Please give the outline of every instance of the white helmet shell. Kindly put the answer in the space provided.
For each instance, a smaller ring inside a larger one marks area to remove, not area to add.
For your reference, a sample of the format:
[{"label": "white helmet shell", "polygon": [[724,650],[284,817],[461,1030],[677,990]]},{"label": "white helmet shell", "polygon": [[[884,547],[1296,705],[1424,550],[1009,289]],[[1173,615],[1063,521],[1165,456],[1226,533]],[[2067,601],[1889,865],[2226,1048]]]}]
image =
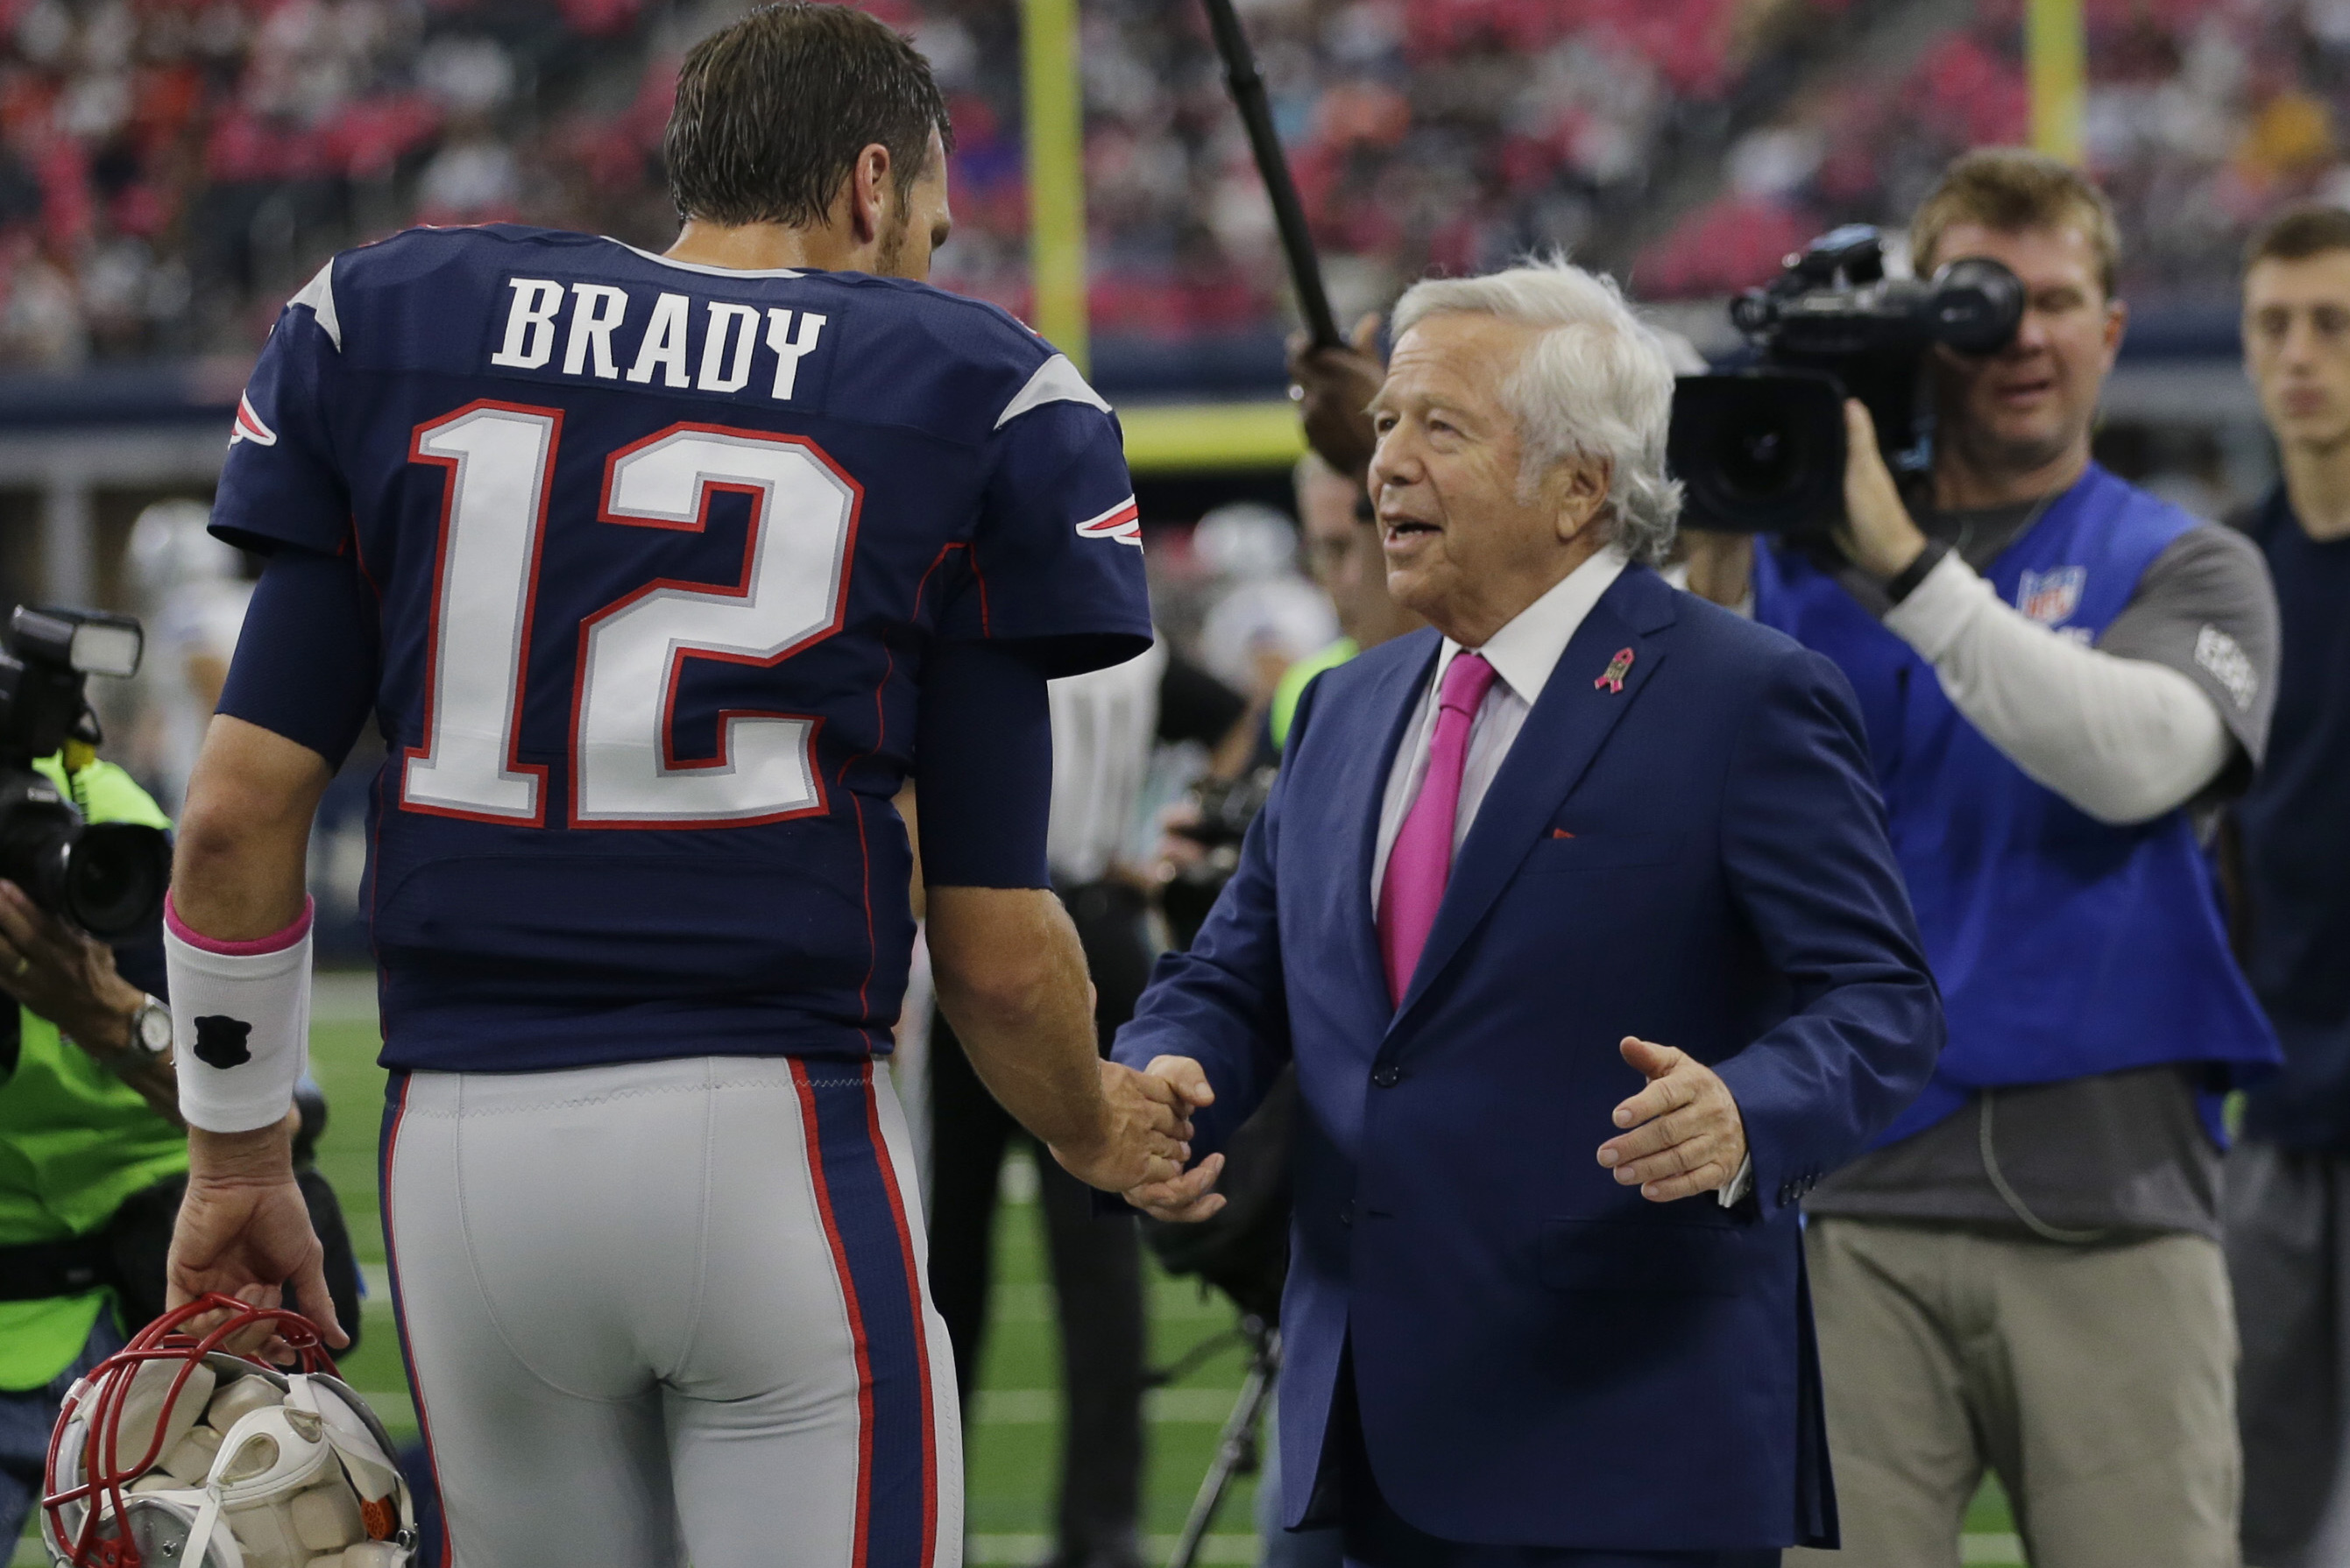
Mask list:
[{"label": "white helmet shell", "polygon": [[131,530],[126,554],[130,575],[140,594],[152,605],[176,588],[193,583],[238,580],[244,566],[239,550],[208,533],[210,508],[199,500],[176,498],[153,503],[141,511]]},{"label": "white helmet shell", "polygon": [[[176,1568],[414,1568],[417,1534],[414,1509],[387,1431],[355,1393],[327,1370],[288,1374],[215,1348],[234,1324],[198,1342],[170,1332],[195,1313],[182,1308],[156,1324],[68,1391],[51,1450],[41,1514],[44,1543],[56,1568],[82,1568],[101,1562]],[[255,1318],[291,1323],[311,1336],[304,1359],[314,1367],[329,1366],[309,1324],[289,1314],[262,1313],[232,1303]]]}]

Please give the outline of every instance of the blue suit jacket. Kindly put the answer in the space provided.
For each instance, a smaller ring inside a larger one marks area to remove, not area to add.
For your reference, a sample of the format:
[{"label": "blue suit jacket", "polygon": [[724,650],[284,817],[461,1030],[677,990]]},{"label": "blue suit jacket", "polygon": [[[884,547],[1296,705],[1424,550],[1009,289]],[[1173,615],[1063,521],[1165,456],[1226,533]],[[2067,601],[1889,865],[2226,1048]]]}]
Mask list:
[{"label": "blue suit jacket", "polygon": [[[1941,1014],[1887,839],[1851,692],[1829,660],[1632,567],[1607,590],[1565,649],[1463,842],[1424,956],[1399,1008],[1390,1004],[1375,938],[1368,882],[1384,783],[1440,644],[1433,631],[1401,638],[1317,679],[1297,710],[1281,780],[1246,841],[1240,867],[1190,952],[1166,957],[1114,1054],[1137,1067],[1161,1053],[1197,1057],[1219,1094],[1194,1147],[1216,1147],[1294,1056],[1302,1091],[1279,1436],[1290,1524],[1299,1522],[1319,1473],[1342,1349],[1350,1338],[1364,1437],[1384,1494],[1412,1525],[1451,1541],[1634,1551],[1737,1550],[1835,1542],[1835,1513],[1795,1204],[1821,1175],[1858,1151],[1925,1084],[1943,1039]],[[1596,1163],[1615,1106],[1641,1085],[1617,1051],[1627,1033],[1683,1048],[1717,1067],[1737,1097],[1752,1147],[1755,1195],[1727,1210],[1711,1196],[1651,1205]],[[1594,683],[1622,649],[1634,654],[1620,694]]]}]

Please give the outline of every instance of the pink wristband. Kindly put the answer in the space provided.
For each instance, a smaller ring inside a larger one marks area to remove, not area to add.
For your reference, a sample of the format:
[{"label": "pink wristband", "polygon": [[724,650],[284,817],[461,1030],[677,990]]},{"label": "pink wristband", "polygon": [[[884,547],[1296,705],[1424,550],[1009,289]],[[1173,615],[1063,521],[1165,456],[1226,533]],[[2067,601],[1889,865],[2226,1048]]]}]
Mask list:
[{"label": "pink wristband", "polygon": [[314,918],[315,900],[307,895],[300,917],[281,930],[261,939],[237,941],[224,940],[203,935],[185,924],[177,912],[171,895],[167,891],[163,916],[167,929],[182,942],[198,950],[224,956],[253,957],[282,951],[299,943],[308,934]]}]

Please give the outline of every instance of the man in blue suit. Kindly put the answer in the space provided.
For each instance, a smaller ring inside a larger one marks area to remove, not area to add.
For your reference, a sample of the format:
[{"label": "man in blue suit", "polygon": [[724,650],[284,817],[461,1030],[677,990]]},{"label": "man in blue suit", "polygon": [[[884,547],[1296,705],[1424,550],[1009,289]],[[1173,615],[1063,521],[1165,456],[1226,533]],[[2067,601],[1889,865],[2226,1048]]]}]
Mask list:
[{"label": "man in blue suit", "polygon": [[1679,493],[1662,466],[1673,374],[1610,283],[1560,263],[1415,286],[1399,305],[1370,473],[1394,596],[1432,623],[1318,678],[1297,708],[1281,779],[1227,889],[1191,952],[1167,958],[1114,1054],[1189,1095],[1194,1166],[1128,1197],[1163,1219],[1212,1213],[1219,1145],[1291,1058],[1303,1088],[1280,1433],[1290,1523],[1341,1521],[1349,1559],[1377,1568],[1748,1568],[1791,1543],[1834,1544],[1836,1529],[1795,1205],[1814,1182],[1887,1126],[1925,1083],[1942,1039],[1942,1019],[1885,831],[1851,692],[1832,664],[1785,638],[1669,588],[1649,567],[1670,542]]}]

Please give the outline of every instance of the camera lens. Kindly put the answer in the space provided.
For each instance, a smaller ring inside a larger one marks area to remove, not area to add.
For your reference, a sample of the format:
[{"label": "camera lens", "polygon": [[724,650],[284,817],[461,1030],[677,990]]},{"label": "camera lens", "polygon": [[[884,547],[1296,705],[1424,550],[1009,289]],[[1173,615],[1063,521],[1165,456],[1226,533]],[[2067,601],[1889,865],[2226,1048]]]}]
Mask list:
[{"label": "camera lens", "polygon": [[1713,470],[1724,493],[1737,503],[1751,504],[1769,504],[1784,499],[1804,472],[1807,454],[1801,433],[1774,413],[1757,411],[1753,421],[1723,428],[1718,443]]},{"label": "camera lens", "polygon": [[0,877],[15,883],[40,908],[55,910],[64,885],[69,848],[79,827],[78,814],[64,803],[45,781],[28,772],[0,778]]},{"label": "camera lens", "polygon": [[158,919],[170,872],[168,841],[156,828],[129,824],[102,824],[86,827],[66,851],[62,902],[75,919],[93,935],[107,940],[135,933]]},{"label": "camera lens", "polygon": [[1822,534],[1841,516],[1844,424],[1842,385],[1831,377],[1807,370],[1762,370],[1679,378],[1668,443],[1670,469],[1686,485],[1683,523],[1690,527],[1801,535]]}]

